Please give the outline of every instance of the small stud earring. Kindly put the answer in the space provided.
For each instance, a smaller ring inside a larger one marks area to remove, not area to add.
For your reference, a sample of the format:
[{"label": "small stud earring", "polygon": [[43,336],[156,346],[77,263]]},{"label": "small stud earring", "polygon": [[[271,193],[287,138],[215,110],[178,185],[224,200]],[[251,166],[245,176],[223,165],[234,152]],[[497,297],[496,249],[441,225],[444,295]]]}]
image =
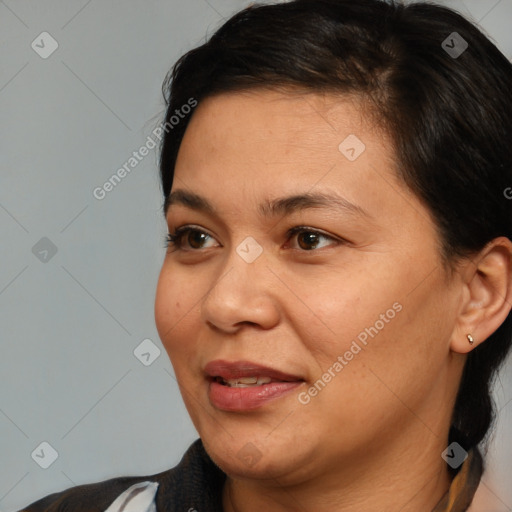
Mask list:
[{"label": "small stud earring", "polygon": [[473,345],[474,343],[474,338],[470,335],[472,334],[467,334],[467,338],[470,344]]}]

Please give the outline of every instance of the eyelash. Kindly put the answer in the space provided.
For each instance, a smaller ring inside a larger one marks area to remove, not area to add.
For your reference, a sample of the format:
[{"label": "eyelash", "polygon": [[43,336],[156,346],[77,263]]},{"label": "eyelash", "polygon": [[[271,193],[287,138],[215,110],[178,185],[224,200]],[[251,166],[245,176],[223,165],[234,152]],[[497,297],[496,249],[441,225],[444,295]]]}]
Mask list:
[{"label": "eyelash", "polygon": [[[198,228],[191,226],[183,226],[176,229],[174,233],[168,233],[165,238],[165,248],[169,249],[172,246],[176,250],[181,250],[193,252],[197,252],[202,249],[183,249],[183,239],[186,234],[196,231],[211,237],[208,233]],[[344,240],[335,238],[320,231],[304,226],[297,226],[288,230],[286,234],[287,238],[288,239],[297,234],[303,232],[311,233],[339,243],[346,243]],[[313,252],[317,249],[312,249],[310,250],[302,250],[302,252]]]}]

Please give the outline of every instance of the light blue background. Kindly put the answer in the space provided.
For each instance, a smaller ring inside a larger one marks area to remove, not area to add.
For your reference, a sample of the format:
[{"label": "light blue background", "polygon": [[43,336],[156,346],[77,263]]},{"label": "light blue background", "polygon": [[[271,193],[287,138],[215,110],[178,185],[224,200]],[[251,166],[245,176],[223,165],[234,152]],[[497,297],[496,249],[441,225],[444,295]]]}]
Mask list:
[{"label": "light blue background", "polygon": [[[45,0],[0,0],[0,326],[2,355],[0,365],[0,511],[16,510],[43,496],[76,485],[118,476],[156,473],[174,466],[197,435],[181,400],[172,368],[154,327],[153,306],[155,288],[164,250],[165,225],[160,209],[162,203],[155,148],[102,200],[94,199],[93,188],[102,186],[145,142],[161,119],[164,107],[160,90],[166,72],[181,54],[204,41],[229,15],[251,2],[232,0]],[[512,488],[508,485],[512,464],[512,369],[510,361],[495,391],[501,412],[485,475],[472,511],[492,512],[512,510]],[[460,0],[445,2],[480,23],[509,59],[512,55],[512,0]],[[162,352],[150,366],[143,365],[133,354],[135,347],[149,338]],[[58,457],[48,469],[42,469],[30,455],[45,440],[58,452]],[[60,45],[53,54],[43,60],[30,45],[45,30]],[[45,263],[35,257],[31,248],[45,236],[57,247],[57,253]]]}]

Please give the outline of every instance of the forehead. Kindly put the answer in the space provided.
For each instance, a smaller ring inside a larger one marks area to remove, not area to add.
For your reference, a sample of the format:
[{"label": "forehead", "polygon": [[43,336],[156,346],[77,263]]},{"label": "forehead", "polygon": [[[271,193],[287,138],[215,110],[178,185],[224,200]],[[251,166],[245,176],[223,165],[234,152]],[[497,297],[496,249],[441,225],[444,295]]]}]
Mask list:
[{"label": "forehead", "polygon": [[[194,156],[207,152],[220,158],[224,155],[231,159],[236,155],[224,153],[231,149],[242,158],[252,156],[268,161],[273,156],[286,156],[309,159],[318,157],[318,152],[327,155],[339,156],[339,144],[349,135],[363,139],[378,132],[376,140],[382,140],[386,135],[373,123],[373,119],[363,107],[363,103],[357,97],[305,92],[296,90],[282,91],[263,89],[257,89],[248,91],[222,94],[207,98],[200,103],[192,117],[181,145],[193,145],[202,150]],[[383,150],[390,146],[382,144]]]},{"label": "forehead", "polygon": [[378,173],[389,174],[386,179],[395,180],[393,153],[385,133],[372,123],[371,116],[365,116],[361,103],[354,98],[322,94],[260,90],[246,92],[226,93],[208,98],[199,104],[191,119],[181,145],[176,164],[173,188],[185,188],[199,192],[203,195],[234,196],[269,198],[277,195],[301,193],[305,191],[325,192],[334,191],[342,194],[350,201],[374,202],[378,206],[377,191],[368,186],[368,182],[378,181]]}]

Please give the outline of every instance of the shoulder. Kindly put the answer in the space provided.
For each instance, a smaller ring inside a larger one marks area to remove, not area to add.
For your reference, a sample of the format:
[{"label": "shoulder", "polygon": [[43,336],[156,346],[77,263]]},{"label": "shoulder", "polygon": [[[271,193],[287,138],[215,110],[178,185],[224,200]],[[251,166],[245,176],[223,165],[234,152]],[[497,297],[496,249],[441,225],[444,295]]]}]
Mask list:
[{"label": "shoulder", "polygon": [[[149,503],[151,503],[162,481],[171,475],[178,468],[174,468],[162,473],[148,476],[135,476],[114,478],[99,482],[75,486],[42,498],[20,510],[19,512],[46,512],[69,511],[77,512],[84,511],[104,512],[118,501],[125,501],[137,494],[151,495]],[[113,512],[115,507],[108,511]]]},{"label": "shoulder", "polygon": [[[137,510],[146,511],[170,512],[193,509],[216,512],[222,510],[221,503],[222,487],[226,476],[213,462],[207,454],[199,438],[190,446],[177,466],[157,474],[142,476],[129,476],[114,478],[104,481],[76,486],[47,496],[23,508],[18,512],[108,512],[114,512],[121,509],[128,512],[125,506],[131,498],[138,503]],[[139,508],[145,504],[147,508]]]},{"label": "shoulder", "polygon": [[[143,483],[144,487],[157,490],[158,482],[153,476],[125,477],[115,478],[100,482],[76,486],[47,496],[34,502],[18,512],[46,512],[69,511],[77,512],[86,511],[104,512],[112,505],[114,501],[124,495],[127,499],[129,492],[138,488]],[[152,482],[154,487],[148,487]]]}]

